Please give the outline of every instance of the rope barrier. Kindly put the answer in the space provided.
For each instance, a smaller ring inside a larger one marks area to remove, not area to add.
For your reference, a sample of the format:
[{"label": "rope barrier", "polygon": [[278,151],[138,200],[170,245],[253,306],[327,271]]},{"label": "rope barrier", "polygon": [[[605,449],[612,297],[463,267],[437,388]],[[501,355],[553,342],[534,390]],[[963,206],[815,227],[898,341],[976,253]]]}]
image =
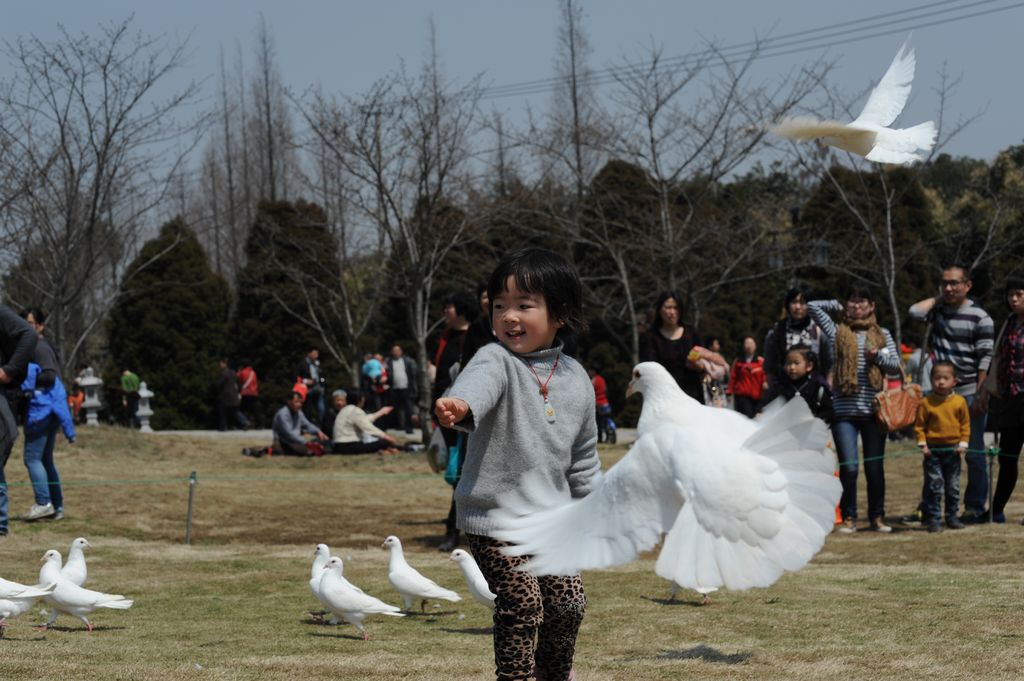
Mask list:
[{"label": "rope barrier", "polygon": [[[1019,458],[1019,454],[1003,453],[999,447],[994,446],[986,449],[966,449],[964,453],[983,454],[987,454],[992,459],[1002,456],[1008,458]],[[865,457],[859,460],[865,463],[868,462],[882,460],[889,458],[893,459],[908,456],[922,456],[919,450],[915,449],[904,453],[885,454],[873,457]],[[956,447],[929,447],[929,451],[939,453],[956,451]],[[847,463],[840,462],[838,466],[843,467],[843,466],[850,467],[858,465],[856,461]]]},{"label": "rope barrier", "polygon": [[[423,473],[381,472],[377,473],[363,473],[283,476],[216,475],[204,476],[202,480],[205,484],[211,481],[218,482],[307,482],[384,479],[423,479],[439,477],[434,473]],[[189,474],[178,477],[143,479],[107,479],[85,480],[63,480],[48,484],[66,486],[170,484],[188,483],[190,479]],[[34,484],[30,481],[6,482],[7,487],[30,487]]]}]

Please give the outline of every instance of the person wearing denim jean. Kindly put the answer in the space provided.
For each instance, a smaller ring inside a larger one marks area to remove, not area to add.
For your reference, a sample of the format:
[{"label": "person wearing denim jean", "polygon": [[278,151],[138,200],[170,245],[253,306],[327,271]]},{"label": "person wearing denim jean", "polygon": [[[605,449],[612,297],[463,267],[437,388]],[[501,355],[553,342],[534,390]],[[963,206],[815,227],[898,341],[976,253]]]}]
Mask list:
[{"label": "person wearing denim jean", "polygon": [[37,334],[37,345],[22,390],[29,397],[24,429],[24,461],[34,489],[35,503],[27,513],[21,516],[21,520],[32,521],[44,518],[62,519],[64,510],[59,476],[53,458],[57,430],[62,425],[69,442],[75,442],[75,430],[67,404],[67,395],[62,382],[57,352],[45,337],[45,314],[38,308],[27,308],[20,313]]},{"label": "person wearing denim jean", "polygon": [[8,497],[4,468],[15,443],[18,433],[12,405],[8,396],[12,390],[17,390],[26,373],[27,367],[34,354],[37,343],[37,334],[31,326],[6,306],[0,304],[0,536],[6,536],[8,532]]},{"label": "person wearing denim jean", "polygon": [[[885,523],[885,498],[884,451],[886,439],[874,417],[873,396],[884,388],[885,376],[900,369],[900,356],[890,332],[876,323],[874,296],[868,287],[856,286],[849,292],[844,305],[835,300],[808,302],[808,310],[825,335],[833,351],[835,396],[833,401],[834,417],[832,429],[839,461],[839,474],[843,489],[840,504],[843,521],[840,532],[849,533],[857,531],[858,435],[862,442],[868,502],[868,513],[871,529],[881,532],[891,532],[891,527]],[[843,322],[837,325],[828,314],[833,311],[843,311]]]},{"label": "person wearing denim jean", "polygon": [[965,460],[967,469],[967,485],[963,495],[964,513],[962,520],[969,523],[986,522],[990,519],[986,508],[989,490],[988,464],[984,450],[984,435],[987,418],[987,394],[981,388],[987,376],[994,345],[994,323],[990,316],[978,305],[967,296],[973,286],[969,270],[960,264],[952,264],[943,268],[939,296],[920,300],[909,308],[910,317],[931,323],[931,350],[936,361],[949,361],[955,366],[957,380],[956,392],[967,400],[971,415],[971,436]]}]

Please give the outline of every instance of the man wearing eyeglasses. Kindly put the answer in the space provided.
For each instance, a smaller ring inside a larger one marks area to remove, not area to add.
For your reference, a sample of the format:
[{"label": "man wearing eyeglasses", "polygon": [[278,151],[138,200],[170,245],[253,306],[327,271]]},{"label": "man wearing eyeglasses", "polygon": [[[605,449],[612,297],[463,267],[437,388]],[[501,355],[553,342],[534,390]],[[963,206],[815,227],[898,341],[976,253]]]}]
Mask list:
[{"label": "man wearing eyeglasses", "polygon": [[987,394],[980,388],[987,375],[994,343],[994,325],[990,316],[968,296],[972,283],[968,269],[960,264],[952,264],[943,268],[939,295],[918,302],[911,306],[909,312],[912,317],[932,324],[930,342],[934,361],[951,361],[956,369],[957,381],[956,392],[964,397],[970,406],[971,414],[969,450],[965,457],[967,465],[968,481],[964,497],[965,512],[961,519],[968,523],[983,523],[989,520],[986,504],[988,493],[988,476],[986,456],[983,452],[987,405]]}]

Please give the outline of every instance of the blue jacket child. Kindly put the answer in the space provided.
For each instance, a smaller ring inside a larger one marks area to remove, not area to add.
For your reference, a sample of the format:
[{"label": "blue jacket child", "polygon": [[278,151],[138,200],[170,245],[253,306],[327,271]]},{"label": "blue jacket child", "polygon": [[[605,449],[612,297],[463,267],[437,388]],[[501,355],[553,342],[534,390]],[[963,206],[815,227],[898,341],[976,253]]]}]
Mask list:
[{"label": "blue jacket child", "polygon": [[57,416],[61,424],[64,434],[70,442],[75,442],[76,433],[70,411],[67,404],[67,393],[62,383],[59,379],[47,390],[38,390],[35,386],[37,378],[41,370],[40,366],[33,362],[29,362],[27,377],[21,386],[21,390],[28,396],[29,401],[25,425],[25,431],[27,436],[38,433],[43,428],[51,414]]}]

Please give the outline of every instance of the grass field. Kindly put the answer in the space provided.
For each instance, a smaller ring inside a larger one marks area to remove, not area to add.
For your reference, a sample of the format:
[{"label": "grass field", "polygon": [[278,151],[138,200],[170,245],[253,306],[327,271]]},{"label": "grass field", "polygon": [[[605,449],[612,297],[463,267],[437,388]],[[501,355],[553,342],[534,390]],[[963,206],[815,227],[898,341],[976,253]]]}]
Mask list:
[{"label": "grass field", "polygon": [[[103,427],[84,429],[76,446],[58,445],[58,465],[65,480],[67,518],[61,522],[11,523],[12,536],[0,540],[0,577],[33,583],[45,549],[66,550],[73,537],[86,536],[95,547],[88,552],[89,588],[124,594],[137,600],[132,610],[94,612],[92,634],[79,621],[62,616],[49,632],[34,632],[39,608],[12,623],[0,645],[0,679],[406,679],[435,680],[492,678],[489,613],[469,599],[459,571],[437,550],[451,489],[418,456],[249,459],[238,454],[247,441],[151,436]],[[1018,523],[1024,504],[1009,504],[1010,523],[930,536],[915,525],[897,527],[893,534],[832,535],[813,563],[768,589],[716,594],[710,606],[698,607],[691,593],[669,604],[667,585],[653,574],[653,557],[621,568],[584,574],[590,603],[578,644],[577,669],[580,681],[679,679],[897,679],[1019,679],[1023,677],[1024,529]],[[316,605],[306,585],[314,544],[326,541],[346,562],[345,575],[370,593],[399,604],[386,579],[387,555],[379,546],[388,533],[402,537],[411,564],[468,599],[421,616],[368,619],[369,642],[360,640],[354,627],[317,625],[306,613]],[[920,487],[920,461],[905,449],[891,447],[887,469],[889,518],[913,510]],[[32,504],[19,443],[6,468],[15,516]],[[189,471],[198,471],[193,546],[183,546]],[[622,447],[601,451],[606,467],[622,455]]]}]

